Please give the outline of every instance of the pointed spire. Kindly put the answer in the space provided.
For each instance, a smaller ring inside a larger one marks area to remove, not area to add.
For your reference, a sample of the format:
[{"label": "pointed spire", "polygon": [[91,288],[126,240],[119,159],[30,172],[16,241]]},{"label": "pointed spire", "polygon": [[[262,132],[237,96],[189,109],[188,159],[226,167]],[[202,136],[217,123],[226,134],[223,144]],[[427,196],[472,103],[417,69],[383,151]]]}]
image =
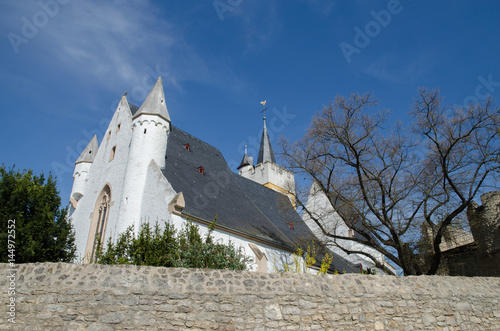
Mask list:
[{"label": "pointed spire", "polygon": [[127,111],[131,112],[130,105],[126,97],[127,92],[125,92],[120,100],[118,105],[118,109],[123,111],[125,110],[129,110]]},{"label": "pointed spire", "polygon": [[257,164],[262,163],[269,162],[276,163],[272,147],[270,141],[266,125],[266,119],[265,115],[263,119],[264,121],[264,125],[259,152],[257,163]]},{"label": "pointed spire", "polygon": [[95,158],[96,153],[97,155],[98,145],[97,137],[95,134],[92,139],[84,150],[79,157],[75,164],[84,163],[92,163]]},{"label": "pointed spire", "polygon": [[160,76],[152,89],[149,93],[142,105],[133,117],[134,119],[143,114],[157,115],[170,122],[170,118],[167,110],[164,93],[162,80]]},{"label": "pointed spire", "polygon": [[245,144],[245,152],[242,160],[240,164],[237,168],[238,170],[243,167],[249,165],[253,166],[253,158],[248,156],[247,151],[247,147]]}]

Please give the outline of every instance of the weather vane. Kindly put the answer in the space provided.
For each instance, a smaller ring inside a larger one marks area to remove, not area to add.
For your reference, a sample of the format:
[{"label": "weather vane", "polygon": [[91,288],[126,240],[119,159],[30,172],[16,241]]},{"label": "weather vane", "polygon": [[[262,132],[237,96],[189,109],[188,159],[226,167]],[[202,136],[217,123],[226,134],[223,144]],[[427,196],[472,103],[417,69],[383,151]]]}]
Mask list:
[{"label": "weather vane", "polygon": [[264,113],[264,120],[266,119],[265,112],[267,109],[265,106],[266,104],[266,100],[260,102],[263,106],[263,111],[262,109],[261,113]]}]

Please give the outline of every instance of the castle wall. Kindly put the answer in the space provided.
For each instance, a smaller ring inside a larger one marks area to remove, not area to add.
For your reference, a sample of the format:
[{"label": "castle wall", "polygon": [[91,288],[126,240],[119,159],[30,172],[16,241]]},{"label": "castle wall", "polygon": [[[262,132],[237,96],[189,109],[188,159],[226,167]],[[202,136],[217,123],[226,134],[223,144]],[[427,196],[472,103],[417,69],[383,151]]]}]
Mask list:
[{"label": "castle wall", "polygon": [[467,213],[469,224],[475,241],[478,245],[478,253],[482,256],[492,255],[500,252],[500,191],[492,191],[481,196],[482,207],[473,202],[468,206]]},{"label": "castle wall", "polygon": [[477,255],[477,245],[473,243],[442,252],[441,261],[437,273],[441,275],[458,276],[478,276],[480,269],[480,260]]},{"label": "castle wall", "polygon": [[[54,329],[69,329],[74,330],[155,329],[178,330],[182,329],[243,330],[427,330],[495,330],[500,324],[500,278],[420,276],[406,277],[359,275],[264,274],[251,272],[128,266],[85,265],[58,263],[18,265],[15,287],[15,324],[8,323],[5,304],[4,318],[0,319],[0,328],[13,330]],[[9,287],[9,266],[3,263],[0,267],[0,286],[5,289]],[[7,291],[2,291],[2,302],[8,302]]]}]

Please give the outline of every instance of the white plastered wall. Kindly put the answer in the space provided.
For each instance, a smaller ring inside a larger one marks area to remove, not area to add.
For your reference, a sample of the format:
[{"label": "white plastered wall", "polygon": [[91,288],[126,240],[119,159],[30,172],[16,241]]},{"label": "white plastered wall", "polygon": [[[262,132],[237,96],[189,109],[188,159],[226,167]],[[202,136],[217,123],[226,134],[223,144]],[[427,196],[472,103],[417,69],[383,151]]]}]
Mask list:
[{"label": "white plastered wall", "polygon": [[165,165],[165,154],[167,146],[168,134],[170,127],[170,123],[157,115],[141,114],[140,117],[133,120],[131,133],[132,137],[129,149],[129,157],[124,175],[125,177],[123,191],[121,195],[120,209],[119,214],[120,222],[116,224],[115,228],[118,234],[125,231],[128,226],[134,224],[136,233],[140,227],[141,217],[143,213],[141,210],[149,165],[152,160],[162,169]]},{"label": "white plastered wall", "polygon": [[[100,144],[94,160],[88,172],[88,175],[85,181],[85,186],[83,196],[78,203],[76,208],[70,216],[75,229],[75,242],[77,249],[77,257],[83,258],[90,230],[91,216],[94,210],[97,198],[107,183],[110,187],[111,191],[111,204],[109,210],[106,237],[114,234],[113,230],[118,222],[118,211],[120,207],[120,199],[122,194],[124,178],[129,155],[128,150],[130,145],[132,121],[130,110],[125,98],[122,98],[113,116]],[[113,160],[109,159],[114,146],[116,149]]]},{"label": "white plastered wall", "polygon": [[[366,256],[361,254],[348,254],[336,245],[348,250],[365,252],[376,258],[380,263],[385,264],[385,258],[382,254],[370,247],[350,240],[336,239],[331,238],[325,235],[318,225],[308,213],[304,210],[303,219],[308,226],[320,241],[324,242],[330,250],[354,264],[358,265],[361,264],[364,269],[373,268],[374,264],[372,260]],[[335,211],[326,195],[320,190],[316,183],[313,183],[306,205],[306,210],[310,212],[315,219],[319,220],[326,232],[346,237],[349,237],[349,228],[345,223],[341,216]],[[335,239],[335,244],[331,242]]]},{"label": "white plastered wall", "polygon": [[74,182],[73,180],[73,185],[70,197],[78,201],[83,195],[85,191],[86,182],[87,180],[88,174],[93,163],[87,162],[81,162],[75,165],[75,170],[73,174]]},{"label": "white plastered wall", "polygon": [[242,176],[263,185],[267,183],[271,183],[287,191],[293,192],[295,188],[294,178],[294,174],[281,167],[273,163],[267,162],[258,164],[255,168],[249,167],[245,167],[241,169],[240,174]]},{"label": "white plastered wall", "polygon": [[[258,247],[259,250],[267,256],[267,272],[272,273],[272,272],[283,271],[283,264],[293,264],[293,253],[256,241],[237,235],[226,232],[219,229],[214,229],[212,233],[215,242],[226,244],[231,243],[237,248],[241,248],[246,256],[252,257],[253,261],[247,265],[249,270],[253,271],[257,271],[256,257],[249,245],[251,243]],[[176,214],[172,214],[170,219],[171,225],[172,223],[179,232],[183,228],[187,221],[184,217]],[[207,225],[192,221],[193,223],[199,226],[201,235],[206,236],[209,230]],[[305,262],[301,259],[302,264]]]},{"label": "white plastered wall", "polygon": [[151,160],[147,170],[147,174],[145,183],[145,187],[142,199],[140,220],[141,224],[147,222],[151,224],[157,222],[161,224],[170,220],[172,216],[169,212],[168,207],[170,203],[176,194],[176,193],[168,181],[164,176],[159,167],[154,160]]}]

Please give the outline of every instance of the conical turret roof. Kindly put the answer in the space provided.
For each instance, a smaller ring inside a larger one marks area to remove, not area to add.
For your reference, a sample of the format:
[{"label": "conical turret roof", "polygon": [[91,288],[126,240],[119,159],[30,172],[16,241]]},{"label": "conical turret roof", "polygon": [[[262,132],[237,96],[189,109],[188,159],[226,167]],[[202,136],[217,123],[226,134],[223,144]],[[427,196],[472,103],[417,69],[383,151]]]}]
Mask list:
[{"label": "conical turret roof", "polygon": [[162,81],[160,76],[157,81],[142,105],[133,117],[134,119],[144,114],[153,115],[157,115],[170,122],[170,117],[166,105]]},{"label": "conical turret roof", "polygon": [[248,156],[247,151],[247,146],[245,146],[245,152],[242,160],[240,164],[237,168],[238,170],[243,167],[249,165],[253,165],[253,160],[252,158]]},{"label": "conical turret roof", "polygon": [[125,93],[120,100],[120,101],[118,105],[118,109],[120,109],[124,111],[127,111],[131,113],[131,110],[130,105],[126,97],[126,93]]},{"label": "conical turret roof", "polygon": [[97,155],[98,145],[97,137],[95,134],[92,139],[84,150],[79,157],[75,164],[87,162],[85,163],[92,163],[95,158],[96,153]]},{"label": "conical turret roof", "polygon": [[257,163],[258,164],[268,162],[276,163],[272,147],[270,141],[266,125],[266,119],[264,116],[264,125],[259,152]]}]

